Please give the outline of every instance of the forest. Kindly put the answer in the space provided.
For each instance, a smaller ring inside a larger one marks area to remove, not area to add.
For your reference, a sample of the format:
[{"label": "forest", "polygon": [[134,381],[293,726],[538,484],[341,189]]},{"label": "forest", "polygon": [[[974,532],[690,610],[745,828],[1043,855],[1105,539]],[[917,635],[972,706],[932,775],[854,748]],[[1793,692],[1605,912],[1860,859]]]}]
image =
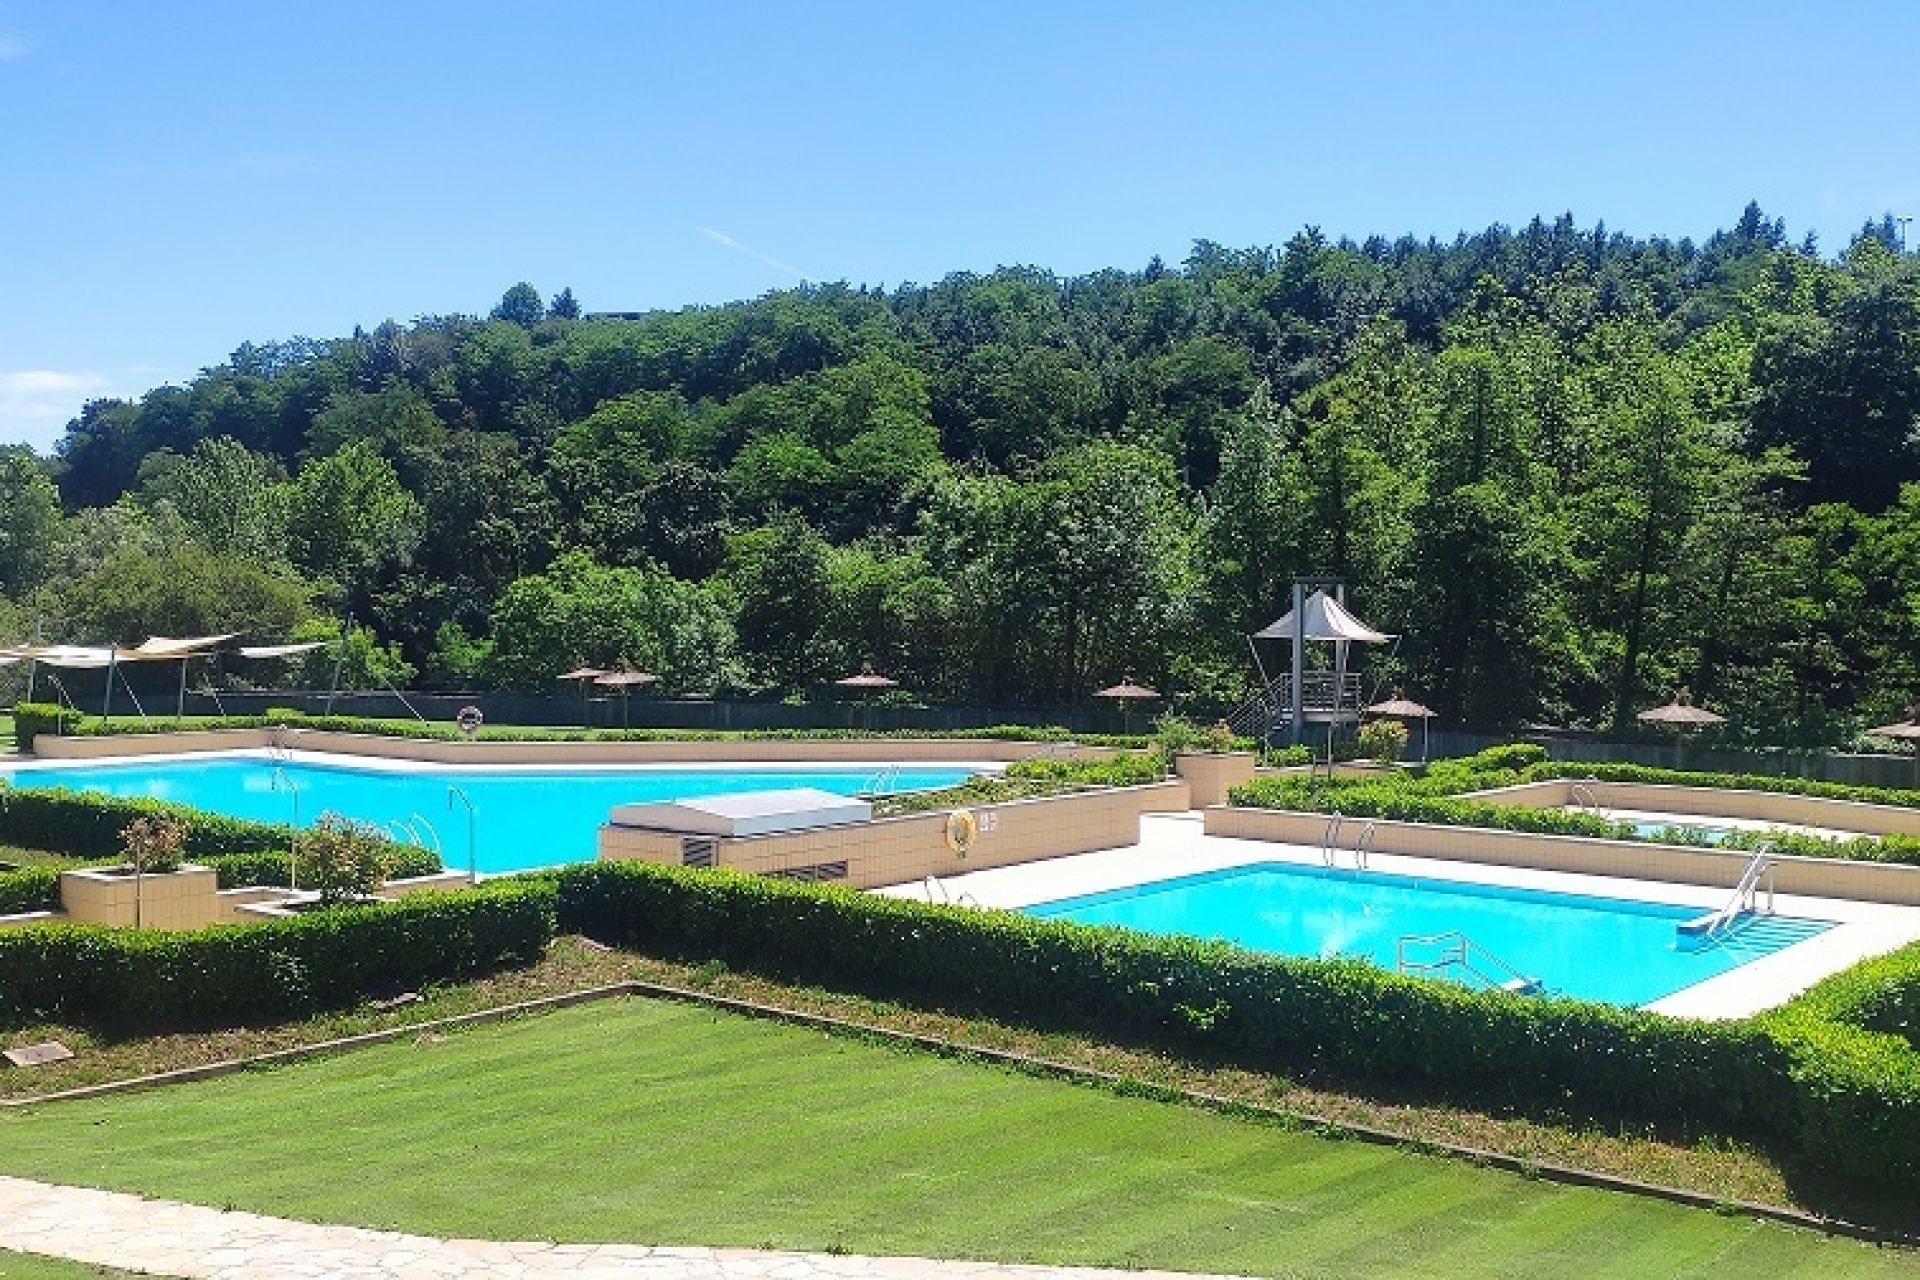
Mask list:
[{"label": "forest", "polygon": [[1062,706],[1130,672],[1200,715],[1233,707],[1254,683],[1245,634],[1281,613],[1296,574],[1341,575],[1356,613],[1396,635],[1387,678],[1456,723],[1491,729],[1543,723],[1608,732],[1684,684],[1753,743],[1841,744],[1920,697],[1920,261],[1885,218],[1830,255],[1754,206],[1704,241],[1631,236],[1564,217],[1454,238],[1335,240],[1310,227],[1273,249],[1197,243],[1183,263],[1065,277],[1021,267],[894,288],[812,284],[725,306],[592,314],[572,294],[514,284],[490,315],[387,320],[343,338],[247,342],[185,384],[86,405],[50,456],[0,450],[0,639],[102,643],[237,630],[264,641],[347,635],[356,674],[424,687],[545,689],[579,663],[657,672],[665,693],[808,697],[868,661],[920,699],[948,704]]}]

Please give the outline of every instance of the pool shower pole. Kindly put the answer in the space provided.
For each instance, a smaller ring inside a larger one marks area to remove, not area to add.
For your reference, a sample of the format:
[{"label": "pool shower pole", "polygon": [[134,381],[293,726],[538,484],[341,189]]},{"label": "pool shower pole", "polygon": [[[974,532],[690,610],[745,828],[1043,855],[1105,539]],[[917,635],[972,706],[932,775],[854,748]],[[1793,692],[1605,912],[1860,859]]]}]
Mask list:
[{"label": "pool shower pole", "polygon": [[470,799],[461,787],[449,785],[447,808],[452,811],[456,798],[465,806],[468,815],[469,855],[469,873],[470,883],[477,883],[477,845],[476,812]]}]

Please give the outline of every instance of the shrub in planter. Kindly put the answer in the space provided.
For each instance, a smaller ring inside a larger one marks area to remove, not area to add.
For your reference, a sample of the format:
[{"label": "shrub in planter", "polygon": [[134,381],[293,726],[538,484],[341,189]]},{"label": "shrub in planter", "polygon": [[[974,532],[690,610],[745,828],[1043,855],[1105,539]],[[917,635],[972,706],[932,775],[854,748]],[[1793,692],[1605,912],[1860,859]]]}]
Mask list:
[{"label": "shrub in planter", "polygon": [[302,886],[318,892],[321,906],[333,906],[365,899],[388,878],[392,860],[392,846],[377,827],[330,812],[323,814],[312,827],[299,833],[294,840],[294,856]]},{"label": "shrub in planter", "polygon": [[180,870],[189,831],[185,822],[168,814],[151,814],[135,818],[122,829],[121,841],[125,864],[140,874],[150,875],[166,874]]},{"label": "shrub in planter", "polygon": [[31,752],[35,738],[42,733],[57,735],[64,731],[63,726],[78,718],[58,705],[37,703],[19,703],[14,708],[15,738],[19,751]]},{"label": "shrub in planter", "polygon": [[1390,763],[1399,758],[1408,741],[1408,732],[1404,724],[1397,720],[1381,718],[1371,721],[1361,728],[1358,735],[1358,744],[1363,755],[1380,763]]}]

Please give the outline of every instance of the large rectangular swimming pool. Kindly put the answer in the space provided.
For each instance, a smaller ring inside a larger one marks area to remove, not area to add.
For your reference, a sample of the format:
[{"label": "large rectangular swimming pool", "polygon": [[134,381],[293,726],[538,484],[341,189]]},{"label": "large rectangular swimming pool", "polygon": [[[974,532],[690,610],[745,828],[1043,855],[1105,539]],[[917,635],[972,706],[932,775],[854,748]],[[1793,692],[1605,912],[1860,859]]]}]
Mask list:
[{"label": "large rectangular swimming pool", "polygon": [[[225,756],[216,758],[72,765],[15,770],[6,780],[25,788],[64,787],[125,797],[149,797],[249,820],[308,825],[326,811],[377,824],[397,836],[438,848],[449,869],[467,870],[471,858],[481,873],[497,873],[595,858],[598,832],[614,805],[748,791],[808,787],[852,796],[882,780],[891,792],[949,786],[969,776],[966,768],[946,766],[879,771],[877,765],[677,768],[533,769],[410,766],[402,769]],[[474,806],[472,826],[455,789]]]},{"label": "large rectangular swimming pool", "polygon": [[[1647,1004],[1830,928],[1829,922],[1779,916],[1747,917],[1724,938],[1703,947],[1681,937],[1677,926],[1706,913],[1695,906],[1573,895],[1364,871],[1263,863],[1035,905],[1026,911],[1041,917],[1230,941],[1255,950],[1300,957],[1356,957],[1392,970],[1404,959],[1428,974],[1484,985],[1459,966],[1443,963],[1458,934],[1472,939],[1481,970],[1495,979],[1507,976],[1490,954],[1526,977],[1540,980],[1546,993],[1631,1005]],[[1443,935],[1449,940],[1414,942]]]}]

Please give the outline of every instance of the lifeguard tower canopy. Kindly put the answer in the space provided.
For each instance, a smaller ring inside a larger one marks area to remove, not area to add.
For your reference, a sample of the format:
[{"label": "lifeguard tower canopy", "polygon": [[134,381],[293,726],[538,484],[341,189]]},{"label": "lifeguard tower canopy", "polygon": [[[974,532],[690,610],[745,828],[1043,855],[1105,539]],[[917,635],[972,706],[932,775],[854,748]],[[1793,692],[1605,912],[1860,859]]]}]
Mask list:
[{"label": "lifeguard tower canopy", "polygon": [[[1334,726],[1357,723],[1365,704],[1358,675],[1349,670],[1349,646],[1354,643],[1375,644],[1392,642],[1394,636],[1373,629],[1346,608],[1344,581],[1334,578],[1301,578],[1292,584],[1292,608],[1268,625],[1250,634],[1248,642],[1261,677],[1262,693],[1256,698],[1265,734],[1284,729],[1289,742],[1302,742],[1307,724]],[[1279,677],[1269,679],[1256,642],[1264,639],[1289,643],[1290,665]],[[1311,641],[1332,644],[1332,662],[1327,668],[1308,669],[1306,644]]]}]

